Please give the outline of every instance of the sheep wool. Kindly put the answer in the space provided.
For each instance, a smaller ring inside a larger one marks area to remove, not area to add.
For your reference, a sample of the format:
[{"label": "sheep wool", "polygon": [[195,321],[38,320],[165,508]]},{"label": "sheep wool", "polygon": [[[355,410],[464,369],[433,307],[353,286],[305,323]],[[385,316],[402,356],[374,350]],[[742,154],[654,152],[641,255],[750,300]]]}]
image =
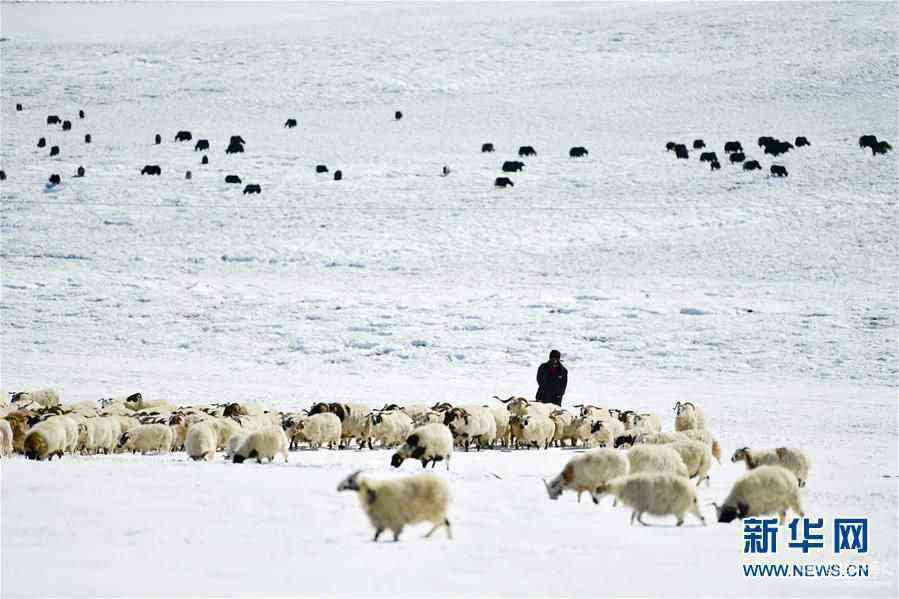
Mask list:
[{"label": "sheep wool", "polygon": [[699,441],[687,440],[676,442],[668,445],[679,454],[686,467],[689,478],[697,477],[697,487],[704,479],[710,486],[710,480],[708,474],[711,467],[712,454],[709,446]]},{"label": "sheep wool", "polygon": [[423,468],[427,467],[429,460],[433,469],[438,461],[446,461],[446,470],[449,470],[449,463],[453,450],[453,439],[451,431],[444,424],[432,423],[416,428],[407,438],[405,442],[392,457],[391,462],[392,467],[400,467],[405,459],[410,458],[420,460]]},{"label": "sheep wool", "polygon": [[686,478],[688,474],[686,467],[678,452],[668,445],[638,445],[628,449],[628,458],[631,474],[643,472],[664,472],[674,474]]},{"label": "sheep wool", "polygon": [[644,513],[661,516],[676,515],[678,527],[683,524],[685,513],[691,513],[705,525],[706,521],[699,508],[695,487],[684,478],[667,472],[644,472],[616,478],[597,489],[599,495],[606,493],[612,494],[623,504],[632,508],[631,522],[632,526],[635,520],[641,524],[646,525],[642,518]]},{"label": "sheep wool", "polygon": [[148,424],[132,428],[120,436],[118,447],[128,452],[145,454],[152,451],[160,453],[165,453],[169,452],[173,443],[173,429],[165,424]]},{"label": "sheep wool", "polygon": [[792,472],[797,478],[799,487],[805,487],[811,464],[810,456],[803,449],[797,448],[781,447],[765,450],[753,450],[748,447],[744,447],[737,450],[732,457],[732,462],[744,460],[749,471],[762,465],[774,465],[783,467]]},{"label": "sheep wool", "polygon": [[386,480],[371,480],[360,476],[359,470],[348,477],[337,486],[338,491],[356,491],[362,507],[375,530],[373,541],[377,541],[383,530],[390,530],[397,542],[405,526],[421,522],[430,522],[433,526],[425,537],[429,537],[440,527],[446,526],[448,538],[452,539],[451,526],[446,514],[450,498],[448,486],[444,480],[434,474],[422,473],[406,477]]},{"label": "sheep wool", "polygon": [[583,492],[589,492],[595,504],[599,502],[599,496],[595,494],[597,489],[608,481],[628,473],[629,465],[627,457],[621,452],[607,448],[600,448],[576,456],[570,459],[560,474],[549,482],[544,481],[550,499],[557,500],[564,490],[575,490],[579,503]]},{"label": "sheep wool", "polygon": [[788,470],[780,466],[762,465],[738,477],[721,507],[715,506],[718,513],[718,522],[728,523],[737,518],[741,519],[771,513],[779,513],[781,525],[785,522],[788,509],[792,509],[800,518],[804,516],[799,497],[799,489],[797,477]]},{"label": "sheep wool", "polygon": [[188,456],[195,461],[199,460],[212,461],[217,450],[218,434],[216,429],[213,425],[212,421],[203,421],[191,425],[188,429],[185,444],[185,450]]},{"label": "sheep wool", "polygon": [[55,456],[61,458],[66,449],[67,441],[66,430],[61,422],[49,419],[38,423],[28,431],[24,441],[24,452],[27,458],[33,460],[48,460]]},{"label": "sheep wool", "polygon": [[324,412],[300,419],[294,424],[294,439],[298,441],[304,441],[309,443],[310,447],[317,448],[327,444],[332,449],[340,444],[342,429],[341,421],[334,413]]},{"label": "sheep wool", "polygon": [[242,463],[247,459],[256,459],[259,464],[266,457],[271,464],[277,454],[281,454],[286,464],[288,460],[288,447],[289,443],[285,433],[280,427],[251,432],[243,441],[232,458],[234,463]]},{"label": "sheep wool", "polygon": [[4,419],[0,419],[0,457],[10,457],[13,453],[13,432],[10,423]]}]

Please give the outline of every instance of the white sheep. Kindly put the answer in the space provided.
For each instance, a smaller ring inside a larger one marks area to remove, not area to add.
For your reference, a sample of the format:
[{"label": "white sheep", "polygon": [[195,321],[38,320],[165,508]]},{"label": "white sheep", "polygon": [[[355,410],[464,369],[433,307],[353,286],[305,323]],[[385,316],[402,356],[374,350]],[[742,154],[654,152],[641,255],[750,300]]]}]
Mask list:
[{"label": "white sheep", "polygon": [[495,439],[499,440],[501,446],[508,447],[510,443],[510,436],[511,432],[510,423],[510,413],[502,402],[495,400],[491,400],[485,406],[491,413],[495,421],[496,430]]},{"label": "white sheep", "polygon": [[375,530],[373,541],[377,541],[383,530],[390,530],[397,542],[405,526],[421,522],[429,522],[434,526],[425,536],[429,537],[442,526],[446,526],[448,537],[452,539],[451,526],[447,513],[450,495],[447,483],[439,477],[430,473],[422,473],[400,478],[384,480],[372,480],[358,476],[361,471],[357,471],[348,477],[337,486],[338,491],[348,490],[357,492],[362,507]]},{"label": "white sheep", "polygon": [[100,449],[106,454],[114,452],[117,446],[118,441],[122,433],[122,426],[120,420],[115,416],[99,417],[94,420],[94,430],[93,443],[95,452],[99,453]]},{"label": "white sheep", "polygon": [[644,472],[619,477],[599,486],[596,492],[598,496],[607,493],[612,494],[618,501],[632,508],[631,525],[636,521],[646,526],[642,519],[644,513],[661,516],[676,515],[678,527],[684,523],[684,515],[689,512],[695,516],[706,526],[706,521],[700,510],[695,488],[684,477],[665,472]]},{"label": "white sheep", "polygon": [[447,470],[449,470],[449,462],[453,452],[453,437],[449,428],[443,424],[431,423],[415,429],[407,438],[405,442],[392,457],[391,462],[392,467],[400,467],[405,459],[411,458],[420,460],[423,468],[427,467],[429,460],[433,469],[438,461],[445,461]]},{"label": "white sheep", "polygon": [[340,445],[342,428],[340,419],[334,414],[329,412],[325,412],[298,419],[292,429],[292,441],[299,442],[303,441],[308,442],[311,448],[317,448],[327,444],[330,449]]},{"label": "white sheep", "polygon": [[483,446],[491,446],[496,438],[496,422],[490,410],[481,406],[468,406],[453,407],[445,413],[444,422],[450,429],[456,442],[464,447],[468,452],[472,441],[476,442],[479,449]]},{"label": "white sheep", "polygon": [[173,428],[165,424],[148,424],[135,427],[121,434],[117,448],[134,453],[140,452],[142,455],[152,451],[160,453],[166,453],[170,451],[173,443]]},{"label": "white sheep", "polygon": [[570,441],[572,446],[576,443],[571,426],[575,419],[574,415],[563,409],[557,409],[552,411],[550,417],[555,425],[555,433],[553,439],[554,444],[558,446],[564,446],[566,440]]},{"label": "white sheep", "polygon": [[372,412],[371,408],[363,404],[349,403],[329,403],[320,402],[312,406],[309,411],[310,415],[325,412],[335,413],[341,421],[342,444],[347,447],[353,438],[358,439],[360,449],[365,441],[365,429],[367,425],[367,416]]},{"label": "white sheep", "polygon": [[599,502],[599,498],[596,494],[597,488],[610,480],[627,474],[629,466],[627,457],[621,452],[606,448],[597,449],[572,457],[558,476],[548,483],[544,480],[550,499],[557,500],[564,490],[575,490],[579,503],[583,492],[589,492],[595,504]]},{"label": "white sheep", "polygon": [[402,444],[406,438],[411,432],[414,426],[410,417],[399,409],[386,412],[370,412],[366,417],[366,425],[360,430],[359,437],[371,449],[376,441],[380,443],[381,447],[392,447]]},{"label": "white sheep", "polygon": [[555,434],[555,424],[550,418],[537,413],[533,413],[523,417],[518,417],[522,426],[517,431],[518,441],[524,444],[528,449],[533,445],[538,448],[548,449],[552,441]]},{"label": "white sheep", "polygon": [[579,404],[574,406],[580,408],[579,416],[595,420],[602,419],[609,419],[612,417],[609,409],[600,406]]},{"label": "white sheep", "polygon": [[196,461],[199,460],[213,461],[218,445],[218,433],[211,420],[194,423],[188,427],[185,443],[185,451],[190,458]]},{"label": "white sheep", "polygon": [[691,402],[677,402],[675,405],[675,431],[682,431],[694,429],[702,430],[706,428],[705,417],[702,411]]},{"label": "white sheep", "polygon": [[18,404],[26,404],[33,401],[43,407],[52,407],[60,404],[59,394],[54,389],[46,388],[45,389],[17,392],[12,394],[11,401]]},{"label": "white sheep", "polygon": [[689,478],[697,477],[697,488],[704,479],[710,486],[710,479],[708,475],[711,467],[712,454],[709,446],[699,441],[687,440],[682,441],[678,441],[669,445],[673,449],[678,452],[686,467]]},{"label": "white sheep", "polygon": [[804,516],[800,501],[798,481],[795,475],[784,467],[764,465],[745,473],[737,479],[722,506],[715,505],[718,516],[718,522],[728,523],[737,518],[743,518],[771,513],[779,513],[781,525],[785,522],[788,509],[792,509],[800,518]]},{"label": "white sheep", "polygon": [[737,449],[732,458],[731,462],[745,461],[748,471],[763,465],[774,465],[783,467],[792,472],[797,478],[799,487],[805,486],[811,464],[811,460],[807,452],[799,448],[780,447],[766,450],[753,450],[748,447]]},{"label": "white sheep", "polygon": [[688,472],[680,454],[668,445],[638,445],[629,449],[627,453],[631,474],[643,472],[659,472],[675,474],[687,478]]},{"label": "white sheep", "polygon": [[434,410],[429,410],[424,412],[420,413],[413,417],[413,425],[417,427],[432,423],[438,423],[442,424],[444,420],[444,414]]},{"label": "white sheep", "polygon": [[288,460],[288,448],[289,442],[283,430],[280,426],[252,432],[245,438],[232,457],[234,463],[241,463],[248,459],[255,459],[261,464],[263,459],[267,458],[270,464],[274,459],[275,455],[281,454],[286,464]]},{"label": "white sheep", "polygon": [[721,449],[718,441],[708,430],[702,429],[688,429],[690,430],[681,431],[681,435],[688,439],[700,441],[708,445],[719,464],[721,464]]},{"label": "white sheep", "polygon": [[0,457],[10,457],[13,453],[13,432],[10,423],[4,419],[0,419]]},{"label": "white sheep", "polygon": [[590,428],[591,436],[589,442],[592,445],[597,443],[605,447],[615,447],[615,440],[625,432],[625,425],[620,421],[612,418],[604,419],[594,420]]},{"label": "white sheep", "polygon": [[61,458],[66,449],[67,443],[67,436],[65,426],[59,421],[52,418],[35,424],[27,433],[24,440],[24,451],[26,458],[41,461],[48,459],[52,460],[53,455]]},{"label": "white sheep", "polygon": [[683,432],[675,431],[660,431],[655,433],[649,432],[640,433],[635,441],[638,443],[653,444],[667,444],[690,439]]}]

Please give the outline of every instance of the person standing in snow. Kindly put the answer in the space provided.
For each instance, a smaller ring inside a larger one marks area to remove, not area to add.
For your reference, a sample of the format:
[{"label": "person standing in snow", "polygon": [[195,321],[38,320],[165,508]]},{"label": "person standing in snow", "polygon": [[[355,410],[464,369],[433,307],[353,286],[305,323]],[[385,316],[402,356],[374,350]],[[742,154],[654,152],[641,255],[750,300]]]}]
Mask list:
[{"label": "person standing in snow", "polygon": [[554,349],[550,352],[549,360],[539,366],[537,373],[538,390],[536,396],[538,402],[555,404],[561,406],[563,397],[567,386],[567,370],[560,362],[561,355],[559,351]]}]

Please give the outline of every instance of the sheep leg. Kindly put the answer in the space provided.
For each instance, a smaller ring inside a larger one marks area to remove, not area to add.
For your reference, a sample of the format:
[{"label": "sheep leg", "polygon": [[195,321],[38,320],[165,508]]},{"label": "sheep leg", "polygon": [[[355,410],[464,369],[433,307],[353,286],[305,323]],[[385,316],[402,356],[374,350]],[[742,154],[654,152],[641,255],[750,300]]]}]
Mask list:
[{"label": "sheep leg", "polygon": [[377,528],[373,538],[373,542],[377,542],[380,535],[383,531],[385,529],[379,528]]},{"label": "sheep leg", "polygon": [[640,524],[644,526],[648,526],[642,519],[643,512],[639,512],[637,516],[637,520]]},{"label": "sheep leg", "polygon": [[676,526],[679,527],[683,525],[684,521],[684,517],[682,513],[680,514],[676,514],[677,519],[677,523]]},{"label": "sheep leg", "polygon": [[399,537],[402,532],[403,528],[401,527],[398,529],[393,531],[394,535],[394,542],[398,542],[399,541]]},{"label": "sheep leg", "polygon": [[445,460],[446,466],[446,470],[449,471],[449,464],[450,456],[446,456]]},{"label": "sheep leg", "polygon": [[779,523],[782,525],[786,523],[786,511],[784,508],[779,514]]},{"label": "sheep leg", "polygon": [[632,512],[630,520],[630,524],[633,526],[635,520],[637,516],[637,514],[636,510]]},{"label": "sheep leg", "polygon": [[789,502],[791,508],[797,513],[799,517],[804,517],[804,513],[802,509],[798,495],[794,495]]}]

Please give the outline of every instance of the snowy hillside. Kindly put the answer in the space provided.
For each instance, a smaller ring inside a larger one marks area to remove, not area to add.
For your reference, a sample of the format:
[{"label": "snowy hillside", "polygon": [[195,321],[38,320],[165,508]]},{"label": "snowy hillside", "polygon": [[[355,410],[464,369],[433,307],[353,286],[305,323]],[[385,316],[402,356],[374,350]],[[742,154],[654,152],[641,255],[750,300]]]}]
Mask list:
[{"label": "snowy hillside", "polygon": [[[68,457],[48,465],[16,458],[2,463],[2,595],[301,595],[896,595],[897,587],[896,159],[858,148],[862,133],[897,143],[896,13],[894,4],[263,4],[0,4],[0,168],[5,171],[0,208],[2,390],[54,386],[67,403],[135,392],[184,404],[253,400],[279,410],[320,402],[476,402],[493,395],[534,395],[536,366],[557,346],[571,374],[565,405],[588,402],[658,411],[670,425],[673,402],[690,398],[705,407],[726,455],[702,501],[721,501],[741,469],[727,461],[736,446],[805,446],[815,458],[815,475],[802,495],[809,516],[870,518],[872,577],[865,579],[752,579],[742,576],[742,526],[631,528],[623,509],[547,499],[540,478],[556,475],[572,451],[488,452],[459,456],[450,474],[456,538],[374,545],[355,498],[334,492],[340,478],[360,467],[388,470],[387,452],[295,452],[286,466],[195,465],[180,455],[152,457]],[[723,160],[720,172],[665,151],[667,140],[689,143],[699,137],[722,157],[724,142],[737,139],[764,169],[749,173]],[[755,143],[759,136],[808,137],[812,144],[772,160]],[[509,190],[492,183],[522,144],[537,148]],[[211,141],[206,167],[191,144],[171,141],[180,129]],[[263,188],[251,197],[223,180],[230,173]],[[72,132],[44,124],[50,113],[73,120]],[[231,135],[246,139],[245,154],[224,154]],[[344,171],[342,182],[314,172],[317,163]],[[51,172],[64,179],[56,193],[41,192]],[[56,158],[35,144],[41,136],[62,150]],[[160,164],[162,177],[139,176],[145,164]],[[773,162],[789,168],[787,179],[767,175]],[[587,159],[568,159],[571,146],[588,147]]]}]

